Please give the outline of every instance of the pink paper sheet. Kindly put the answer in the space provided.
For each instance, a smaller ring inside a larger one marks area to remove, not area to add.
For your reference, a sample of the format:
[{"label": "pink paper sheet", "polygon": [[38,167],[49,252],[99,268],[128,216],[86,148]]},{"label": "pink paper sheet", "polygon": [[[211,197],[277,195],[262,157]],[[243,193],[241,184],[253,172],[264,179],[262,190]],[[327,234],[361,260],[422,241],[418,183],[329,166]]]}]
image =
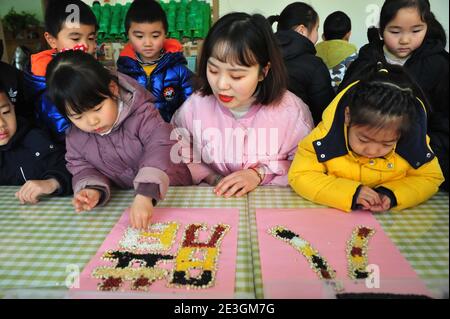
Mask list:
[{"label": "pink paper sheet", "polygon": [[[159,280],[153,283],[146,292],[131,291],[129,283],[124,284],[120,290],[115,292],[102,292],[97,290],[97,284],[102,281],[91,276],[94,269],[100,266],[111,266],[111,262],[102,260],[101,256],[108,250],[116,250],[119,246],[119,242],[129,225],[129,211],[125,210],[124,214],[113,228],[95,255],[84,269],[80,276],[80,288],[71,288],[70,295],[74,298],[124,298],[128,297],[135,298],[234,298],[234,291],[237,245],[239,210],[235,209],[190,209],[168,208],[156,208],[152,217],[152,223],[178,222],[180,226],[178,230],[175,243],[169,253],[175,255],[180,246],[186,225],[196,223],[204,223],[208,225],[209,229],[217,224],[226,224],[231,227],[224,235],[220,248],[221,252],[218,259],[216,277],[214,286],[206,289],[167,288],[167,279]],[[159,264],[160,268],[174,269],[175,261],[164,264]],[[209,236],[210,232],[200,232],[200,242]]]},{"label": "pink paper sheet", "polygon": [[[388,293],[430,295],[426,287],[409,264],[383,230],[378,222],[372,214],[367,212],[355,212],[348,214],[332,209],[256,209],[256,216],[264,293],[264,298],[335,298],[335,292],[330,286],[325,284],[310,267],[305,257],[288,243],[274,237],[268,233],[268,229],[278,225],[284,226],[310,243],[336,272],[336,279],[341,281],[344,286],[344,293],[364,292],[369,293]],[[369,240],[368,263],[378,265],[380,274],[380,288],[367,288],[365,279],[355,281],[349,278],[347,268],[346,245],[351,236],[353,228],[360,225],[376,229],[375,235]]]}]

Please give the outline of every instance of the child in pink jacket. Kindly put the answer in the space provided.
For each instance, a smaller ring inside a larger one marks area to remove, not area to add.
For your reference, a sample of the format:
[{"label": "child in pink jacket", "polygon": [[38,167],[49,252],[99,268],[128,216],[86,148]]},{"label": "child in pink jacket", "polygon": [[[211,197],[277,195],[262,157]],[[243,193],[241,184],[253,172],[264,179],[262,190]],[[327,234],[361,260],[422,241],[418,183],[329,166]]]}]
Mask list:
[{"label": "child in pink jacket", "polygon": [[69,51],[60,54],[52,60],[47,69],[47,79],[50,99],[54,102],[60,113],[67,117],[73,124],[66,133],[67,166],[73,177],[74,198],[73,203],[77,211],[90,210],[96,206],[107,202],[110,197],[110,182],[122,188],[134,188],[136,193],[130,212],[130,219],[133,227],[144,229],[148,227],[153,209],[157,201],[164,198],[169,185],[191,185],[190,173],[185,164],[171,162],[170,151],[174,143],[169,139],[172,128],[171,124],[165,123],[153,105],[154,97],[131,78],[119,73],[116,78],[93,57],[80,51]]},{"label": "child in pink jacket", "polygon": [[223,17],[213,26],[204,42],[199,68],[199,77],[203,83],[198,91],[188,99],[174,115],[172,122],[176,127],[180,146],[178,151],[179,161],[187,162],[195,185],[204,182],[216,186],[214,191],[219,196],[242,196],[254,189],[259,185],[288,185],[287,174],[299,141],[309,133],[313,127],[312,119],[308,106],[286,89],[286,73],[281,55],[268,22],[260,15],[249,15],[245,13],[232,13]]}]

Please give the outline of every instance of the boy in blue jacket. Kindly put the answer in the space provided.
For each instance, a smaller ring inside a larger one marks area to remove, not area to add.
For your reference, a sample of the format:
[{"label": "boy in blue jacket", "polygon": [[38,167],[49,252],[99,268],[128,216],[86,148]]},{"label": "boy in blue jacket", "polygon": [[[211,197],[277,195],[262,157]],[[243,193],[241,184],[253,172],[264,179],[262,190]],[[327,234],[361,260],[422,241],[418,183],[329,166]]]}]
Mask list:
[{"label": "boy in blue jacket", "polygon": [[176,39],[166,39],[168,24],[166,15],[160,4],[153,0],[135,0],[131,5],[125,19],[125,27],[130,41],[121,53],[117,63],[118,71],[132,77],[153,94],[156,99],[154,103],[165,121],[170,122],[173,114],[193,92],[191,81],[192,72],[186,66],[187,62],[181,51],[182,47]]},{"label": "boy in blue jacket", "polygon": [[80,0],[50,0],[47,6],[45,14],[45,31],[44,36],[51,49],[40,52],[31,56],[29,69],[25,73],[25,87],[29,99],[34,102],[36,121],[39,127],[43,128],[51,134],[52,138],[64,145],[65,131],[69,126],[70,122],[58,112],[54,104],[50,102],[46,95],[47,90],[46,79],[46,72],[47,66],[54,57],[60,52],[72,49],[78,49],[94,55],[96,48],[96,42],[97,22],[94,14],[91,10],[89,6]]}]

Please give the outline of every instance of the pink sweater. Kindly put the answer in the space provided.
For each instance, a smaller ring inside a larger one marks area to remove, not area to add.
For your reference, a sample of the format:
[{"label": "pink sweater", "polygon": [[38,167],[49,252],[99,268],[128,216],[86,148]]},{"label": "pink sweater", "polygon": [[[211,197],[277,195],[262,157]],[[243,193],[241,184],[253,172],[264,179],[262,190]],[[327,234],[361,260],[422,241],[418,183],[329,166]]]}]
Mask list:
[{"label": "pink sweater", "polygon": [[179,144],[178,152],[180,159],[187,163],[193,179],[194,184],[198,184],[211,173],[219,174],[225,176],[240,170],[263,165],[266,173],[262,185],[288,185],[287,174],[298,144],[313,129],[313,122],[308,106],[300,99],[287,90],[281,101],[278,105],[252,105],[247,114],[238,119],[212,95],[204,97],[197,93],[191,96],[180,108],[173,117],[172,122],[177,129],[178,138],[182,138]]}]

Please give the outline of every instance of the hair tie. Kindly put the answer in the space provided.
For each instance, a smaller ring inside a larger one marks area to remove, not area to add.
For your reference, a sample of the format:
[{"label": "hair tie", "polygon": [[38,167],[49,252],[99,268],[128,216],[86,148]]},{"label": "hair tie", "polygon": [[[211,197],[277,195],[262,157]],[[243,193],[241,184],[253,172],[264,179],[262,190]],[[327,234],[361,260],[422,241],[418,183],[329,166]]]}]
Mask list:
[{"label": "hair tie", "polygon": [[88,53],[88,47],[86,45],[82,44],[78,44],[76,45],[71,49],[67,48],[65,48],[61,49],[60,52],[73,51],[83,51],[84,53]]}]

